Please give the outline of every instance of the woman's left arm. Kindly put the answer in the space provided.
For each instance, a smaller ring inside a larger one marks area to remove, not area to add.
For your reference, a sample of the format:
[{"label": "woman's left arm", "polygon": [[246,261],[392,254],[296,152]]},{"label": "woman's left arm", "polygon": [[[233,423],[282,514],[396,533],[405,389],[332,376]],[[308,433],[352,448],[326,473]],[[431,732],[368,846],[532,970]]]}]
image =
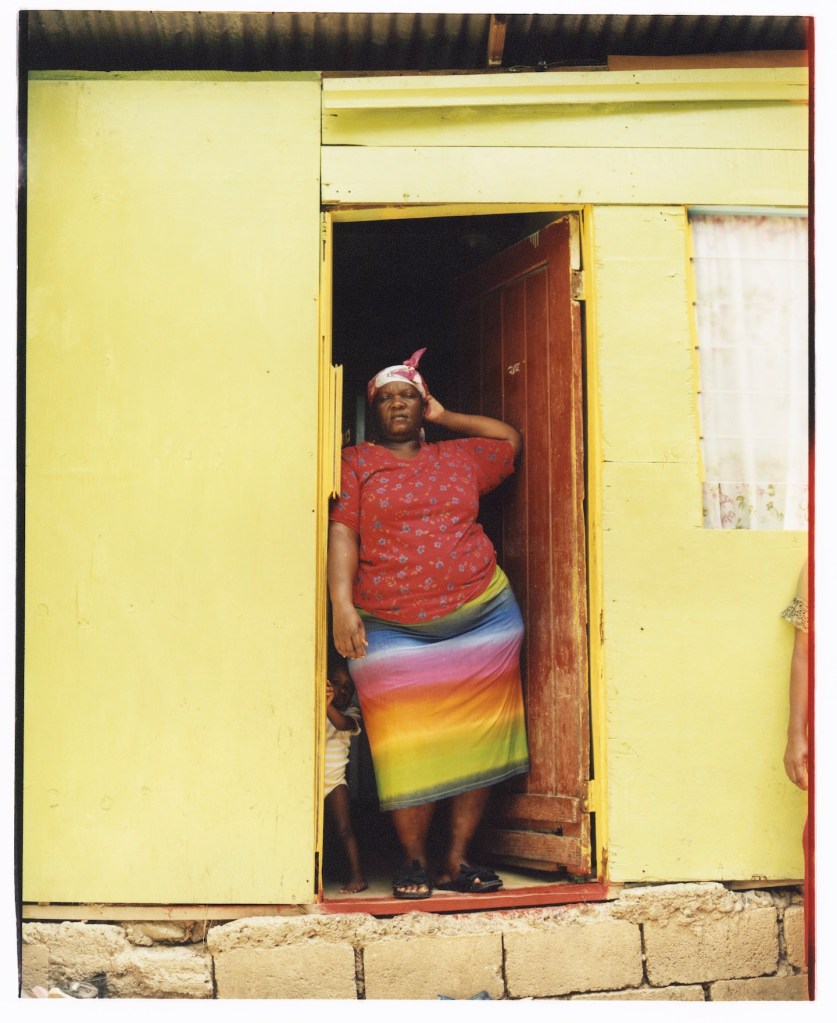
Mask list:
[{"label": "woman's left arm", "polygon": [[434,397],[428,395],[424,416],[425,421],[462,435],[507,441],[512,445],[514,458],[517,458],[521,449],[521,435],[514,427],[502,421],[490,417],[453,412],[445,409]]},{"label": "woman's left arm", "polygon": [[[803,627],[796,627],[791,661],[789,695],[789,711],[786,747],[783,760],[786,772],[791,781],[803,790],[808,790],[808,638],[806,621]],[[807,608],[808,596],[808,562],[806,558],[798,581],[797,596]]]},{"label": "woman's left arm", "polygon": [[789,711],[786,748],[783,759],[785,770],[790,780],[801,789],[808,790],[808,634],[797,628],[795,632],[795,639],[791,663],[789,693]]}]

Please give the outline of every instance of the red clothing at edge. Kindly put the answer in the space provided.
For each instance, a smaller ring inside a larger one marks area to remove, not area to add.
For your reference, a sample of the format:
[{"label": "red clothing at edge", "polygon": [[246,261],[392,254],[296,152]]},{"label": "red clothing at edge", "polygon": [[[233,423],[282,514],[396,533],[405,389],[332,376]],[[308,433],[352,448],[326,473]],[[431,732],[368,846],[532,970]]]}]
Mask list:
[{"label": "red clothing at edge", "polygon": [[476,520],[480,496],[492,490],[514,471],[513,447],[507,441],[478,438],[465,438],[424,445],[414,459],[400,459],[385,447],[368,443],[346,448],[342,453],[341,496],[334,502],[329,519],[345,524],[360,536],[358,572],[352,587],[355,605],[385,620],[411,624],[438,619],[478,596],[490,582],[497,562],[493,545]]}]

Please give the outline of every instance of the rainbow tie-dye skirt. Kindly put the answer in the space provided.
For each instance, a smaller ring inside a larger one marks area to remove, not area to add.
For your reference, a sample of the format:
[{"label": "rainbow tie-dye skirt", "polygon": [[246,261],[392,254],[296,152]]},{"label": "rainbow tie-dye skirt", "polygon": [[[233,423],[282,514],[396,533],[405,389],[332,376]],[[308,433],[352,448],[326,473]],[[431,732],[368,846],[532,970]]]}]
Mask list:
[{"label": "rainbow tie-dye skirt", "polygon": [[387,810],[416,806],[495,784],[529,770],[529,763],[519,661],[524,622],[506,574],[498,567],[487,590],[449,615],[427,623],[405,625],[384,620],[361,610],[369,645],[365,658],[349,660],[350,672],[357,691],[374,764],[380,807]]}]

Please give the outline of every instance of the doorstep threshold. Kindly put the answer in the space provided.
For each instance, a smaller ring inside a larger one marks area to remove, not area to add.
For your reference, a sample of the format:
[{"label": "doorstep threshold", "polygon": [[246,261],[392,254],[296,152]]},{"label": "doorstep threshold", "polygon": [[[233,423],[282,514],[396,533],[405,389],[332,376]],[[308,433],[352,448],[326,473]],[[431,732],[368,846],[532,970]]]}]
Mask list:
[{"label": "doorstep threshold", "polygon": [[318,912],[332,914],[363,913],[375,916],[390,916],[412,912],[442,913],[541,907],[564,904],[602,902],[618,898],[622,886],[598,881],[585,883],[550,884],[525,887],[512,887],[482,894],[463,894],[444,891],[433,891],[429,898],[417,899],[406,899],[389,896],[375,896],[364,892],[352,895],[326,897],[318,905]]}]

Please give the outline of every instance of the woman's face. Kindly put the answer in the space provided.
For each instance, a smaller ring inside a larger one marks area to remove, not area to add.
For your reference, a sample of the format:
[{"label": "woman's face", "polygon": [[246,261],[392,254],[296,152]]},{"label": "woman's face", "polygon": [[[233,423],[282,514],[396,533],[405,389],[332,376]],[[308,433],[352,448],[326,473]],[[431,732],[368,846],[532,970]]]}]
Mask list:
[{"label": "woman's face", "polygon": [[373,401],[373,411],[380,435],[382,440],[403,441],[419,439],[423,421],[425,402],[417,388],[405,381],[386,383],[377,393]]}]

